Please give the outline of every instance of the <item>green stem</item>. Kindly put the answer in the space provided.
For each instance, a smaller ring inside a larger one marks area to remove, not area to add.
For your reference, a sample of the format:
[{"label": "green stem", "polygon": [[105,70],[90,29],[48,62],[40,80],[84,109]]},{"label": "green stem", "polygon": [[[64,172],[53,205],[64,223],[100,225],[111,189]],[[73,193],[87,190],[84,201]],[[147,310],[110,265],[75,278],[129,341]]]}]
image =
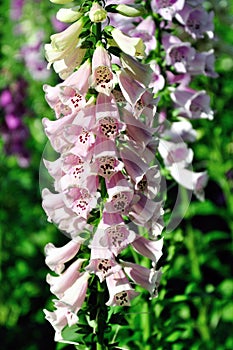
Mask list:
[{"label": "green stem", "polygon": [[[199,261],[198,254],[196,247],[195,235],[193,230],[191,224],[188,224],[187,231],[186,230],[187,236],[185,240],[186,246],[188,249],[190,264],[191,272],[190,272],[194,280],[198,283],[201,281],[202,277],[201,269]],[[208,321],[208,306],[205,300],[198,298],[198,300],[194,301],[199,311],[197,319],[197,327],[202,340],[205,345],[207,349],[210,348],[211,335],[209,330]],[[201,303],[201,308],[200,306]]]},{"label": "green stem", "polygon": [[98,341],[96,345],[96,350],[102,350],[102,346]]},{"label": "green stem", "polygon": [[141,329],[143,330],[142,334],[143,338],[143,349],[146,350],[150,350],[150,345],[148,344],[151,334],[151,316],[147,301],[145,302],[143,306],[143,311],[141,315],[141,325],[142,325]]},{"label": "green stem", "polygon": [[97,340],[96,349],[98,350],[102,350],[106,349],[104,342],[104,335],[107,328],[107,322],[108,312],[107,307],[105,303],[105,297],[106,285],[97,281],[97,308],[98,310],[96,316],[97,330],[96,332],[97,336]]},{"label": "green stem", "polygon": [[207,315],[208,311],[207,309],[207,305],[203,303],[202,307],[199,307],[199,313],[197,321],[198,325],[198,329],[202,339],[204,343],[210,345],[211,337],[209,330],[208,323],[208,319]]},{"label": "green stem", "polygon": [[96,42],[101,41],[102,37],[102,28],[101,23],[97,23],[95,24],[96,32]]},{"label": "green stem", "polygon": [[190,224],[188,224],[187,230],[186,234],[187,234],[185,241],[186,246],[188,250],[189,257],[190,263],[191,273],[195,280],[196,281],[200,281],[202,276],[200,267],[199,262],[198,253],[196,249],[196,247],[195,236],[192,228]]}]

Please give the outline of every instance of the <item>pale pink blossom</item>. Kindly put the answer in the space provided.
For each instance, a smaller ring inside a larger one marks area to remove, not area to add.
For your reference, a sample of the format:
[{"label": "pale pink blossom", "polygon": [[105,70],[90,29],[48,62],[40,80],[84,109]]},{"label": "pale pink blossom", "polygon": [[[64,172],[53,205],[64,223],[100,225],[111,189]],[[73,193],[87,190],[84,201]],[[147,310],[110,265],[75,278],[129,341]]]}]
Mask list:
[{"label": "pale pink blossom", "polygon": [[147,196],[151,199],[155,198],[159,191],[161,177],[160,172],[157,166],[153,166],[149,167],[136,153],[132,151],[128,148],[124,148],[121,153],[121,156],[123,160],[125,168],[127,172],[134,184],[136,190],[141,192]]},{"label": "pale pink blossom", "polygon": [[160,139],[159,146],[158,148],[159,152],[163,158],[165,166],[170,168],[173,164],[177,164],[181,167],[185,167],[191,163],[193,159],[193,153],[192,149],[188,148],[186,144],[183,142],[177,142],[177,143]]},{"label": "pale pink blossom", "polygon": [[173,122],[169,127],[164,130],[161,136],[165,139],[166,139],[173,142],[180,142],[181,140],[185,142],[194,142],[197,138],[197,133],[193,128],[191,123],[187,120],[180,120],[182,121]]},{"label": "pale pink blossom", "polygon": [[121,71],[117,71],[117,76],[119,85],[122,93],[124,97],[127,102],[134,106],[143,94],[145,92],[145,88],[129,75],[126,71],[122,69]]},{"label": "pale pink blossom", "polygon": [[114,305],[123,306],[130,306],[130,303],[131,299],[135,298],[139,293],[134,290],[128,280],[122,269],[114,274],[109,275],[106,279],[106,281],[109,293],[109,299],[106,305],[111,306],[116,306]]},{"label": "pale pink blossom", "polygon": [[194,172],[191,170],[180,167],[176,165],[173,165],[170,169],[171,174],[174,179],[181,185],[186,188],[194,192],[198,199],[203,201],[204,199],[204,188],[206,185],[208,180],[208,176],[206,171],[200,172]]},{"label": "pale pink blossom", "polygon": [[64,200],[64,193],[54,193],[50,192],[47,188],[43,188],[42,195],[43,200],[42,202],[42,206],[48,217],[48,221],[53,223],[57,225],[60,230],[71,235],[72,238],[76,238],[84,229],[88,227],[86,221],[83,217],[78,217],[76,213],[71,209],[66,206]]},{"label": "pale pink blossom", "polygon": [[45,56],[49,63],[48,67],[49,67],[54,63],[57,61],[66,59],[70,54],[73,50],[75,48],[77,48],[80,38],[79,40],[79,35],[81,32],[84,24],[83,17],[77,21],[73,23],[67,28],[63,31],[62,32],[51,35],[50,40],[51,38],[51,43],[49,44],[45,44]]},{"label": "pale pink blossom", "polygon": [[161,269],[160,268],[157,272],[154,268],[149,269],[140,265],[123,261],[121,261],[121,263],[126,274],[137,284],[141,286],[145,289],[149,291],[151,298],[154,298],[158,296],[158,288],[160,281],[162,273]]},{"label": "pale pink blossom", "polygon": [[106,49],[105,49],[101,43],[99,43],[96,47],[96,48],[93,54],[92,61],[92,74],[90,78],[89,82],[92,87],[94,87],[97,92],[101,92],[109,96],[114,87],[116,82],[116,80],[111,68],[111,62],[109,54]]},{"label": "pale pink blossom", "polygon": [[185,0],[152,0],[151,2],[151,6],[153,11],[158,13],[165,19],[169,21],[171,21],[174,16],[178,11],[182,10],[183,6],[184,6]]},{"label": "pale pink blossom", "polygon": [[61,79],[64,80],[71,75],[76,68],[80,66],[86,53],[86,49],[80,48],[81,47],[76,47],[70,52],[64,55],[65,56],[61,59],[56,60],[53,64],[54,71],[58,74]]},{"label": "pale pink blossom", "polygon": [[105,20],[107,17],[107,11],[100,5],[96,2],[93,2],[89,12],[89,17],[91,21],[92,22],[97,23],[105,21]]},{"label": "pale pink blossom", "polygon": [[163,237],[158,240],[152,240],[154,241],[144,238],[143,236],[137,235],[136,239],[131,243],[132,247],[140,254],[150,259],[156,264],[161,257],[162,255],[163,241]]},{"label": "pale pink blossom", "polygon": [[145,46],[145,54],[148,55],[151,51],[155,50],[157,46],[157,42],[155,36],[155,29],[156,31],[155,23],[152,17],[151,16],[147,16],[144,20],[143,18],[136,27],[128,32],[128,36],[129,35],[136,38],[140,38],[142,39]]},{"label": "pale pink blossom", "polygon": [[125,35],[122,31],[117,28],[114,28],[111,33],[112,36],[118,47],[125,53],[131,56],[136,57],[144,57],[145,53],[145,44],[144,44],[142,39],[140,38],[131,37],[127,35]]},{"label": "pale pink blossom", "polygon": [[152,73],[150,84],[147,86],[150,88],[152,88],[152,92],[155,94],[156,94],[161,90],[163,89],[165,84],[165,80],[162,74],[159,66],[156,62],[152,61],[150,64],[150,66],[153,72]]},{"label": "pale pink blossom", "polygon": [[131,209],[129,213],[129,218],[136,224],[140,226],[145,226],[145,225],[152,217],[155,211],[156,209],[157,211],[157,206],[156,202],[150,199],[140,192],[136,193],[137,199],[136,203],[131,206]]},{"label": "pale pink blossom", "polygon": [[202,118],[209,119],[213,119],[213,112],[210,107],[210,98],[204,90],[196,91],[190,88],[180,86],[171,93],[171,97],[179,111],[179,115],[191,119],[197,119]]},{"label": "pale pink blossom", "polygon": [[122,109],[122,118],[123,120],[126,124],[126,134],[128,139],[134,141],[138,148],[140,147],[144,150],[149,143],[151,142],[154,137],[155,129],[152,128],[146,125],[140,119],[136,119],[134,115],[130,112],[125,109]]},{"label": "pale pink blossom", "polygon": [[75,281],[69,288],[65,290],[61,299],[57,300],[53,300],[56,310],[51,312],[44,310],[46,317],[55,329],[56,333],[55,338],[61,337],[61,333],[64,327],[67,325],[70,327],[78,322],[78,318],[77,314],[81,307],[85,299],[88,285],[88,280],[90,276],[88,272],[85,272],[80,274],[78,278]]},{"label": "pale pink blossom", "polygon": [[112,140],[116,139],[120,134],[121,132],[125,130],[125,124],[121,122],[119,113],[116,101],[113,94],[107,95],[99,93],[96,100],[96,122],[92,130],[98,136],[102,138],[106,138]]},{"label": "pale pink blossom", "polygon": [[77,259],[61,274],[58,276],[54,276],[50,274],[47,274],[46,279],[47,282],[50,286],[50,290],[56,297],[61,298],[63,297],[65,291],[73,285],[73,284],[80,275],[80,269],[85,259]]},{"label": "pale pink blossom", "polygon": [[64,270],[65,266],[64,264],[72,259],[78,252],[82,242],[81,238],[77,240],[70,240],[67,244],[62,247],[56,248],[52,243],[48,243],[45,247],[45,251],[46,259],[45,261],[51,270],[59,274]]},{"label": "pale pink blossom", "polygon": [[123,163],[119,160],[117,156],[117,152],[115,142],[112,141],[108,139],[102,139],[100,138],[96,140],[96,141],[93,152],[94,152],[93,170],[95,174],[97,173],[103,177],[104,177],[107,182],[109,182],[112,176],[123,169]]},{"label": "pale pink blossom", "polygon": [[156,207],[152,216],[145,224],[145,228],[148,230],[149,238],[153,240],[160,236],[165,226],[163,218],[164,213],[163,206],[162,208],[163,204],[162,200],[157,202],[155,202],[157,207]]},{"label": "pale pink blossom", "polygon": [[55,150],[56,151],[60,153],[64,152],[68,150],[72,144],[68,143],[64,136],[64,131],[67,126],[71,124],[74,119],[74,115],[65,115],[64,117],[54,121],[55,120],[52,121],[47,118],[43,118],[42,121],[44,128],[46,134],[49,139],[52,146]]},{"label": "pale pink blossom", "polygon": [[151,80],[152,71],[149,64],[143,64],[136,59],[131,56],[124,53],[121,53],[120,59],[121,59],[122,66],[127,74],[132,78],[136,80],[146,88],[148,88],[147,87]]},{"label": "pale pink blossom", "polygon": [[190,42],[182,42],[178,37],[168,34],[164,34],[162,40],[163,46],[166,52],[166,61],[167,65],[169,65],[173,66],[178,73],[185,73],[189,70],[188,69],[190,62],[194,59],[195,53],[196,53],[194,48],[192,47]]},{"label": "pale pink blossom", "polygon": [[123,250],[131,243],[135,240],[136,236],[136,235],[133,231],[128,229],[126,225],[124,223],[120,224],[117,224],[109,226],[105,229],[105,234],[102,238],[102,244],[107,246],[110,251],[116,256]]},{"label": "pale pink blossom", "polygon": [[188,4],[185,4],[182,10],[178,11],[176,14],[176,19],[183,25],[185,30],[195,39],[203,38],[206,33],[210,39],[213,39],[214,35],[213,31],[214,29],[213,19],[214,15],[213,11],[209,12],[206,11],[202,6],[194,7],[194,8]]},{"label": "pale pink blossom", "polygon": [[93,273],[99,277],[100,282],[103,282],[108,276],[117,272],[121,270],[121,266],[115,261],[114,257],[111,257],[111,259],[109,259],[102,257],[94,259],[95,258],[90,257],[90,261],[89,265],[85,268],[89,273]]}]

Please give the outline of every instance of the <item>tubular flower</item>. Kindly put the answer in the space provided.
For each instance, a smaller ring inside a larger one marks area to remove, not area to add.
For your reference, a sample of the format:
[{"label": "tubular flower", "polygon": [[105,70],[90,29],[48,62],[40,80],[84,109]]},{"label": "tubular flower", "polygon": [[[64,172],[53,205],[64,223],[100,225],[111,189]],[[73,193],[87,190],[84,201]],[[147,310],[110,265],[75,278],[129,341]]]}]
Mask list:
[{"label": "tubular flower", "polygon": [[111,33],[114,40],[121,50],[125,53],[131,56],[136,57],[143,57],[145,54],[145,46],[141,38],[132,38],[126,35],[119,30],[120,29],[114,28]]},{"label": "tubular flower", "polygon": [[73,23],[67,28],[63,31],[59,33],[51,35],[50,40],[51,38],[51,44],[45,44],[45,56],[49,63],[48,68],[52,64],[60,60],[70,59],[68,58],[72,53],[74,49],[77,49],[79,41],[80,41],[79,37],[85,22],[82,16],[79,20]]}]

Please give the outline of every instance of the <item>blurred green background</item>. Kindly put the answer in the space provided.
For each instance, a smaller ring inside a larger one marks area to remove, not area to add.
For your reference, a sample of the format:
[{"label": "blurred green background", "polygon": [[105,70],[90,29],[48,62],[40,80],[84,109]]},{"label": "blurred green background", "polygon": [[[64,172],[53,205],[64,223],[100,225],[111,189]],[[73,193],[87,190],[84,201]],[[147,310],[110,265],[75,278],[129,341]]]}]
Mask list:
[{"label": "blurred green background", "polygon": [[[213,121],[200,120],[193,125],[199,131],[200,139],[193,145],[197,167],[207,169],[210,177],[206,190],[206,200],[202,203],[193,198],[183,221],[173,232],[164,232],[165,243],[164,254],[160,263],[163,267],[164,274],[159,291],[159,297],[148,303],[143,297],[138,309],[136,304],[133,310],[144,310],[149,316],[135,312],[128,316],[128,326],[118,330],[118,336],[124,345],[131,349],[184,350],[229,350],[233,349],[232,327],[233,323],[233,282],[231,270],[232,262],[233,206],[232,190],[233,186],[233,140],[232,136],[233,92],[233,4],[231,0],[208,2],[215,11],[215,23],[216,39],[214,44],[216,55],[216,69],[219,75],[217,79],[199,80],[199,89],[206,89],[211,97],[215,117]],[[22,146],[12,135],[7,137],[4,127],[5,113],[3,107],[0,111],[1,132],[0,137],[0,219],[0,349],[34,350],[55,349],[57,345],[53,342],[54,331],[48,322],[44,320],[43,310],[52,298],[45,280],[46,275],[49,271],[44,262],[44,245],[50,241],[59,246],[67,242],[67,238],[60,233],[52,224],[47,223],[47,219],[42,209],[39,182],[39,171],[41,158],[46,142],[41,123],[43,117],[53,117],[52,112],[45,102],[42,87],[43,83],[56,84],[56,77],[52,71],[50,76],[44,76],[43,68],[38,68],[39,74],[36,78],[25,64],[28,53],[19,54],[21,47],[26,43],[30,46],[41,45],[41,57],[35,58],[43,61],[43,43],[49,42],[49,35],[55,32],[51,22],[57,8],[47,0],[39,1],[25,0],[24,11],[19,20],[14,18],[18,15],[12,12],[11,1],[4,0],[1,5],[0,17],[1,65],[0,91],[7,89],[11,91],[12,96],[16,96],[15,85],[19,77],[28,83],[22,94],[25,108],[22,113],[27,135],[25,144],[29,165],[24,167],[20,166]],[[11,140],[17,143],[17,155],[6,147]]]}]

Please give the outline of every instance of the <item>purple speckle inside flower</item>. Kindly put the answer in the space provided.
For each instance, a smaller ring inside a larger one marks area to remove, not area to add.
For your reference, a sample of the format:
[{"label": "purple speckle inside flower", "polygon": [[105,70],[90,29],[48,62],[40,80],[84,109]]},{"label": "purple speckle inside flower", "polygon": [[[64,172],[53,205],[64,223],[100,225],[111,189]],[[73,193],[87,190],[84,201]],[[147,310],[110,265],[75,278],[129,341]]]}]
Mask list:
[{"label": "purple speckle inside flower", "polygon": [[187,47],[180,47],[176,48],[173,48],[170,53],[170,56],[173,60],[173,62],[181,62],[186,59],[187,55],[187,54],[189,50]]},{"label": "purple speckle inside flower", "polygon": [[186,23],[187,26],[189,31],[192,33],[194,33],[198,38],[201,34],[202,36],[203,28],[203,27],[201,19],[203,20],[203,13],[197,10],[191,12]]}]

